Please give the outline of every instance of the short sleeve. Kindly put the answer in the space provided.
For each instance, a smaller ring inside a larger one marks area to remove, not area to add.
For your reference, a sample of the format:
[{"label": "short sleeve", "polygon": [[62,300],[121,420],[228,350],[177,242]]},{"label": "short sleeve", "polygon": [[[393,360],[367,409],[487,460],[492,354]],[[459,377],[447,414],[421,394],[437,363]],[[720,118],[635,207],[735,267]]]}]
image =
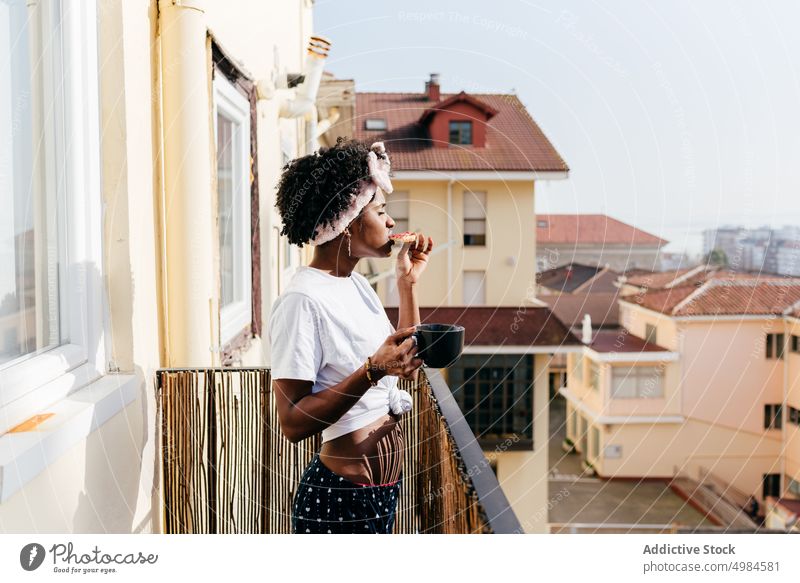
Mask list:
[{"label": "short sleeve", "polygon": [[319,317],[318,308],[314,300],[304,294],[290,293],[280,298],[270,318],[269,332],[271,347],[271,376],[275,379],[283,378],[315,381],[323,362],[323,352],[320,340]]}]

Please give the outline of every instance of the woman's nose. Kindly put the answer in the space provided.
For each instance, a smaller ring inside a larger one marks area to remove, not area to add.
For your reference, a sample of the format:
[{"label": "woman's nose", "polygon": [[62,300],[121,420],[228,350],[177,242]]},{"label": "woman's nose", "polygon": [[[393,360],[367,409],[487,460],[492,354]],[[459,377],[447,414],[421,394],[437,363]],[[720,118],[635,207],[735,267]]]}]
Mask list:
[{"label": "woman's nose", "polygon": [[388,219],[387,218],[388,225],[390,228],[395,226],[395,222],[391,217],[387,215]]}]

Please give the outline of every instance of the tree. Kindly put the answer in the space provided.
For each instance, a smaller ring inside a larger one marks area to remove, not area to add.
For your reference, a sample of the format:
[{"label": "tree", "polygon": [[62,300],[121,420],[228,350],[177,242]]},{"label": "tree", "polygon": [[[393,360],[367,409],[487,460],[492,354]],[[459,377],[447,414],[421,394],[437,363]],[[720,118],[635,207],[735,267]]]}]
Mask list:
[{"label": "tree", "polygon": [[724,251],[720,249],[716,248],[707,254],[705,258],[705,262],[709,265],[724,267],[728,267],[728,259]]}]

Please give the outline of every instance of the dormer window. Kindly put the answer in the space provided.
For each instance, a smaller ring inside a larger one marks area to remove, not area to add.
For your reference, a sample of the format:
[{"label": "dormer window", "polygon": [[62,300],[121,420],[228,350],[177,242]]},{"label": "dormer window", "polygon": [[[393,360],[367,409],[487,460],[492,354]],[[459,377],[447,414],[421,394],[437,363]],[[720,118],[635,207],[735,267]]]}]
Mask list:
[{"label": "dormer window", "polygon": [[385,131],[387,128],[387,123],[385,118],[367,118],[365,121],[365,129],[370,130]]},{"label": "dormer window", "polygon": [[449,144],[466,145],[472,145],[472,121],[449,121]]}]

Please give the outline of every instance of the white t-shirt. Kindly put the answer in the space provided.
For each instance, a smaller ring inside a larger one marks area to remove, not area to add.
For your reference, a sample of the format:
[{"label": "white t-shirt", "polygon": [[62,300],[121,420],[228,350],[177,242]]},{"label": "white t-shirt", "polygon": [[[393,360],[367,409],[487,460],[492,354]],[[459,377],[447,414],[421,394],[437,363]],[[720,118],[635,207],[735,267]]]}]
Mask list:
[{"label": "white t-shirt", "polygon": [[[273,379],[297,379],[314,381],[311,393],[317,393],[337,384],[361,367],[395,329],[386,315],[379,298],[364,276],[356,272],[347,277],[338,277],[309,266],[299,266],[286,289],[273,304],[269,325],[269,335],[271,346],[271,375]],[[365,393],[337,422],[323,430],[322,437],[325,442],[365,426],[390,412],[389,391],[397,386],[397,377],[386,375]]]}]

